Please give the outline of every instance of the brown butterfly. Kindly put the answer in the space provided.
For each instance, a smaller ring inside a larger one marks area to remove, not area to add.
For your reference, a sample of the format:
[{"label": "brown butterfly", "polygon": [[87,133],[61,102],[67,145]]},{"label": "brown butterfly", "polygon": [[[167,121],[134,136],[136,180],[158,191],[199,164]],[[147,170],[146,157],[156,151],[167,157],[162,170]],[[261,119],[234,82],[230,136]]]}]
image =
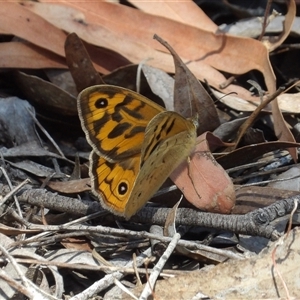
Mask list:
[{"label": "brown butterfly", "polygon": [[85,89],[78,95],[78,110],[82,127],[93,150],[90,155],[90,174],[92,191],[99,199],[103,207],[115,214],[129,218],[142,208],[155,193],[178,165],[187,158],[194,148],[196,143],[197,120],[184,118],[176,112],[168,111],[140,94],[121,87],[106,85],[97,85]]}]

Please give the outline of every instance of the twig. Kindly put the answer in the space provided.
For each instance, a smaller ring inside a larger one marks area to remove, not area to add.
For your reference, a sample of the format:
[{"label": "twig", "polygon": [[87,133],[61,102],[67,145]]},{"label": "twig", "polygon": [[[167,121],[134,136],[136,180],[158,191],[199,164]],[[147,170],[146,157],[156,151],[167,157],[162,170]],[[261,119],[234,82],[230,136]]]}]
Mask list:
[{"label": "twig", "polygon": [[[176,218],[176,224],[180,225],[199,226],[221,230],[226,230],[237,233],[251,235],[257,235],[276,240],[280,235],[270,223],[276,219],[285,215],[290,214],[294,206],[294,199],[300,202],[300,194],[283,200],[280,200],[267,207],[256,210],[244,215],[225,215],[212,213],[200,212],[196,210],[187,208],[179,208]],[[36,189],[34,190],[26,190],[19,194],[19,200],[32,205],[36,205],[51,209],[76,214],[85,215],[94,212],[103,210],[98,202],[83,202],[76,199],[62,196],[42,190]],[[164,208],[145,207],[131,218],[131,222],[148,223],[163,225],[170,209]],[[42,227],[27,223],[30,229],[53,230],[57,231],[66,230],[86,230],[90,232],[95,231],[99,231],[106,230],[102,227],[77,226],[50,226]],[[143,237],[158,238],[144,233]],[[142,236],[140,232],[135,232],[134,236]],[[0,185],[0,192],[2,192],[3,185]],[[114,218],[122,220],[122,218]]]},{"label": "twig", "polygon": [[236,190],[238,190],[240,188],[245,187],[256,186],[258,185],[271,183],[278,182],[286,181],[298,178],[300,177],[300,175],[297,175],[293,176],[285,178],[280,178],[276,179],[268,180],[257,182],[247,184],[243,184],[237,187]]},{"label": "twig", "polygon": [[272,101],[276,99],[280,94],[284,92],[284,87],[279,87],[278,90],[271,95],[266,98],[251,114],[248,118],[240,127],[238,131],[237,136],[234,142],[235,142],[235,147],[232,147],[235,149],[238,145],[241,139],[244,135],[248,128],[252,125],[259,115],[262,110]]},{"label": "twig", "polygon": [[288,237],[289,234],[291,230],[292,225],[293,221],[292,223],[294,213],[295,213],[298,207],[298,201],[297,203],[296,199],[294,199],[294,207],[290,215],[288,228],[287,231],[286,237]]},{"label": "twig", "polygon": [[34,114],[28,109],[27,109],[29,113],[35,122],[41,130],[47,137],[49,140],[53,145],[61,156],[62,158],[66,158],[61,150],[57,144],[46,130],[42,125],[36,118]]},{"label": "twig", "polygon": [[[43,266],[52,266],[74,270],[86,270],[98,272],[101,271],[108,273],[118,271],[127,274],[136,274],[137,271],[139,275],[140,274],[145,274],[149,271],[144,268],[136,268],[133,266],[132,268],[128,267],[110,266],[102,265],[98,266],[86,264],[76,263],[67,263],[56,261],[46,261],[34,259],[24,258],[20,258],[16,257],[15,260],[16,262],[24,264],[33,264]],[[160,275],[164,277],[175,277],[175,276],[187,274],[190,271],[170,270],[165,269]],[[0,261],[2,263],[5,261],[2,259]]]},{"label": "twig", "polygon": [[270,11],[271,5],[273,1],[272,0],[268,0],[266,7],[264,16],[263,20],[262,29],[260,36],[258,38],[259,41],[261,41],[264,35],[268,24],[267,23],[269,20],[268,16]]},{"label": "twig", "polygon": [[[96,282],[88,288],[79,294],[69,299],[70,300],[84,300],[90,298],[94,295],[107,288],[111,285],[113,284],[115,279],[119,279],[120,280],[124,275],[123,273],[119,272],[114,272],[114,273],[106,275],[105,277],[100,280]],[[149,248],[144,252],[137,257],[137,265],[142,265],[143,262],[145,258],[151,255],[151,249]],[[125,267],[132,267],[132,261],[128,262]]]},{"label": "twig", "polygon": [[30,291],[20,283],[6,274],[3,270],[0,269],[0,278],[4,281],[6,282],[12,287],[27,297],[31,299],[32,299],[32,295]]},{"label": "twig", "polygon": [[151,294],[156,281],[159,275],[167,261],[169,257],[170,257],[177,245],[179,240],[180,240],[181,236],[179,233],[175,233],[172,239],[164,253],[160,258],[158,262],[153,269],[153,270],[145,287],[139,299],[142,300],[146,300]]},{"label": "twig", "polygon": [[[2,252],[12,265],[16,271],[21,281],[23,286],[21,287],[15,283],[13,279],[9,280],[8,283],[11,283],[14,287],[18,288],[17,290],[22,293],[29,297],[31,299],[43,299],[47,300],[51,299],[55,300],[58,298],[51,296],[53,295],[48,294],[40,289],[35,285],[28,279],[26,277],[22,272],[19,267],[19,266],[13,256],[11,256],[7,250],[0,244],[0,249]],[[0,273],[4,279],[5,276],[5,273]]]},{"label": "twig", "polygon": [[[11,188],[11,191],[5,195],[3,199],[1,201],[0,206],[2,206],[12,195],[16,194],[18,190],[19,190],[25,185],[31,181],[28,179],[26,179],[17,186],[13,188],[13,187],[10,182],[9,178],[6,179],[8,179],[8,183]],[[19,215],[22,216],[22,213],[19,205],[18,203],[18,207]],[[7,174],[1,166],[0,168],[3,172],[3,174]],[[18,202],[18,200],[16,196],[15,200],[17,204]]]}]

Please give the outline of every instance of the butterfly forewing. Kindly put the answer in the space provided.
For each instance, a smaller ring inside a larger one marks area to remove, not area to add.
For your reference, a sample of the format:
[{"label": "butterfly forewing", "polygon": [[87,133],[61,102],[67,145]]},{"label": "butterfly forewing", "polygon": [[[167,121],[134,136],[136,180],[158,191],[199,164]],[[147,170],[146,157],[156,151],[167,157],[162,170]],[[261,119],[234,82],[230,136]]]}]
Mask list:
[{"label": "butterfly forewing", "polygon": [[161,186],[179,164],[186,159],[195,145],[195,139],[193,134],[188,134],[185,132],[181,132],[161,143],[159,147],[152,153],[144,163],[138,174],[129,200],[125,208],[125,214],[126,218],[129,218],[142,208]]},{"label": "butterfly forewing", "polygon": [[145,204],[155,193],[178,165],[188,157],[194,148],[196,143],[196,131],[197,127],[193,120],[186,119],[174,112],[163,112],[152,119],[147,128],[141,154],[141,167],[137,177],[128,202],[125,208],[125,216],[129,218],[145,205]]},{"label": "butterfly forewing", "polygon": [[100,85],[87,88],[80,93],[78,97],[78,109],[81,122],[87,138],[93,149],[97,154],[102,156],[111,161],[121,160],[136,154],[140,152],[141,146],[144,139],[145,129],[150,120],[157,114],[164,110],[161,106],[134,92],[120,87],[105,85]]},{"label": "butterfly forewing", "polygon": [[148,158],[162,142],[166,142],[168,146],[168,138],[175,136],[180,133],[184,132],[188,135],[192,135],[196,134],[196,127],[197,125],[193,119],[186,119],[177,113],[169,111],[165,111],[156,115],[149,123],[146,129],[145,141],[144,142],[141,153],[141,167]]}]

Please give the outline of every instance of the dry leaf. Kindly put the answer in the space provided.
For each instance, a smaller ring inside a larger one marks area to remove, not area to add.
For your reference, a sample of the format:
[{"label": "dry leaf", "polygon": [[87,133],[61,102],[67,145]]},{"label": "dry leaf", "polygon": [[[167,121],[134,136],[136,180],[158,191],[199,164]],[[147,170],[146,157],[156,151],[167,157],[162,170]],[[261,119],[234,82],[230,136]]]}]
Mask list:
[{"label": "dry leaf", "polygon": [[17,42],[10,42],[6,43],[0,43],[0,67],[5,68],[25,68],[29,69],[52,68],[66,68],[65,60],[61,57],[49,51],[36,46],[29,43]]},{"label": "dry leaf", "polygon": [[[66,34],[60,29],[52,25],[43,18],[34,13],[22,6],[16,2],[2,2],[0,7],[0,11],[1,17],[0,32],[12,34],[22,38],[34,44],[53,52],[61,56],[64,56],[64,50],[63,46],[66,38]],[[30,1],[26,3],[30,6]]]},{"label": "dry leaf", "polygon": [[47,108],[48,111],[51,111],[64,116],[78,116],[76,100],[74,96],[48,81],[46,81],[38,77],[26,74],[22,72],[16,72],[16,80],[20,89],[21,89],[25,96],[39,106]]},{"label": "dry leaf", "polygon": [[[87,52],[87,51],[82,42],[76,34],[77,33],[72,33],[68,35],[65,44],[66,60],[70,71],[74,80],[78,92],[80,92],[86,88],[94,85],[103,84],[104,82],[99,74],[95,69]],[[88,74],[88,76],[85,75]]]},{"label": "dry leaf", "polygon": [[175,2],[163,0],[150,0],[146,1],[132,0],[128,1],[133,4],[141,10],[152,15],[164,17],[176,21],[181,22],[187,25],[193,26],[203,30],[214,32],[218,31],[218,26],[209,18],[207,16],[199,7],[196,3],[190,0],[186,0],[182,2]]},{"label": "dry leaf", "polygon": [[59,181],[53,181],[47,182],[47,186],[54,191],[56,191],[65,194],[76,194],[80,193],[84,191],[89,191],[91,190],[90,185],[90,178],[87,178],[83,179],[73,180],[61,182]]},{"label": "dry leaf", "polygon": [[284,142],[278,141],[270,142],[242,147],[231,152],[230,153],[217,158],[218,163],[222,164],[222,167],[226,169],[252,162],[254,159],[259,157],[268,152],[273,151],[280,149],[285,149],[294,147],[296,149],[300,147],[300,143]]},{"label": "dry leaf", "polygon": [[269,50],[270,52],[274,50],[283,43],[283,41],[287,38],[290,33],[296,14],[296,5],[294,0],[289,0],[291,1],[287,1],[288,5],[288,10],[286,16],[285,14],[285,19],[283,23],[283,30],[279,36],[272,36],[267,38],[262,41]]},{"label": "dry leaf", "polygon": [[[189,68],[197,78],[206,80],[217,89],[226,79],[217,69],[234,74],[242,74],[256,68],[264,74],[266,82],[274,80],[268,58],[268,51],[260,42],[246,38],[242,38],[221,34],[217,34],[157,16],[152,16],[131,8],[110,3],[84,1],[80,2],[66,2],[61,0],[62,4],[44,3],[23,3],[31,10],[43,17],[56,26],[68,32],[75,32],[84,40],[92,44],[111,49],[121,54],[133,62],[138,63],[147,58],[154,58],[148,63],[153,66],[161,68],[168,72],[174,72],[174,66],[169,54],[163,53],[164,49],[152,39],[154,33],[160,35],[172,45],[176,45],[176,51],[184,62],[189,61]],[[224,90],[229,93],[233,91],[243,98],[257,101],[257,97],[252,97],[250,93],[241,87],[231,85]],[[111,15],[118,15],[118,19],[107,18]]]},{"label": "dry leaf", "polygon": [[235,192],[233,184],[230,178],[225,171],[215,160],[210,151],[206,136],[213,134],[205,133],[197,138],[198,143],[195,150],[190,157],[190,162],[184,162],[172,173],[170,177],[177,186],[182,192],[187,200],[197,208],[211,212],[224,213],[230,213],[235,204]]},{"label": "dry leaf", "polygon": [[161,38],[155,35],[155,38],[169,50],[172,55],[174,60],[175,70],[174,99],[174,110],[185,117],[192,117],[197,115],[199,124],[198,134],[216,129],[220,124],[219,118],[213,101],[197,78],[196,78],[186,66],[171,46]]}]

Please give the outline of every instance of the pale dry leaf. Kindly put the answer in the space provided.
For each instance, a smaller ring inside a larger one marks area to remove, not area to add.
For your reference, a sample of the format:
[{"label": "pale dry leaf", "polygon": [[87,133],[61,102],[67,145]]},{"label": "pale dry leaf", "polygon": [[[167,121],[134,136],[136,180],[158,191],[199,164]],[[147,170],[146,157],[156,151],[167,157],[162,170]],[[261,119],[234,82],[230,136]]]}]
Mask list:
[{"label": "pale dry leaf", "polygon": [[[256,18],[238,20],[240,21],[230,24],[223,24],[219,26],[220,30],[221,30],[229,34],[240,36],[255,38],[261,34],[261,20],[255,17]],[[283,31],[283,24],[286,16],[278,16],[272,20],[268,25],[266,29],[266,34],[277,34]],[[300,17],[295,17],[293,22],[292,27],[290,32],[295,36],[300,35]]]},{"label": "pale dry leaf", "polygon": [[214,89],[212,91],[218,100],[219,101],[223,103],[229,107],[238,111],[251,111],[255,110],[260,103],[260,101],[258,98],[256,103],[252,103],[237,96],[233,94],[230,94],[228,95]]},{"label": "pale dry leaf", "polygon": [[[213,93],[219,101],[223,103],[229,107],[238,111],[251,111],[255,110],[260,103],[258,100],[256,103],[249,102],[235,95],[227,95],[223,93],[213,89]],[[285,113],[296,114],[300,113],[300,93],[285,93],[278,96],[277,99],[280,110]],[[266,110],[270,110],[267,107]]]},{"label": "pale dry leaf", "polygon": [[170,111],[174,111],[174,79],[169,75],[165,72],[157,68],[152,67],[147,65],[143,65],[142,68],[144,74],[151,89],[153,93],[159,96],[164,102],[166,109]]},{"label": "pale dry leaf", "polygon": [[160,16],[192,26],[199,28],[203,30],[207,30],[213,32],[217,31],[218,27],[199,7],[196,3],[190,0],[187,0],[180,2],[161,0],[153,0],[145,1],[133,0],[128,1],[133,4],[141,10],[145,12],[156,16]]},{"label": "pale dry leaf", "polygon": [[270,187],[276,188],[280,190],[300,191],[300,170],[299,166],[295,166],[277,176],[273,176],[272,179],[277,179],[281,180],[277,182],[272,182],[267,185]]},{"label": "pale dry leaf", "polygon": [[300,112],[300,93],[293,93],[295,94],[288,93],[284,93],[277,97],[280,109],[284,112],[292,113],[296,113],[299,114]]}]

